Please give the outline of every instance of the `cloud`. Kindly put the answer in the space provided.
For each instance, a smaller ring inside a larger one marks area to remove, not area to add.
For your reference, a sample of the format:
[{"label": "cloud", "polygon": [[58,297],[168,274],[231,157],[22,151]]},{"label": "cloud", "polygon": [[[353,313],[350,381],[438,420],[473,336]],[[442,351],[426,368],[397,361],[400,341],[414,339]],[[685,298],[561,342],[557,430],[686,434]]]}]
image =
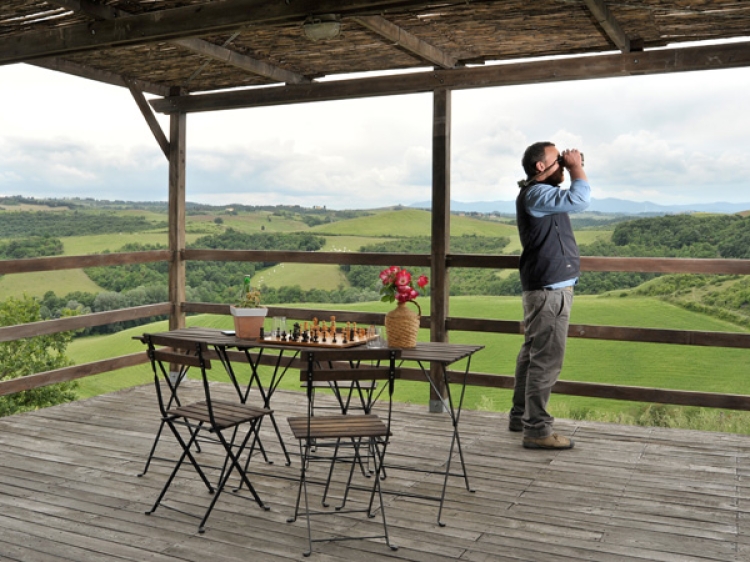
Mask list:
[{"label": "cloud", "polygon": [[[552,140],[560,148],[577,147],[586,154],[586,167],[595,195],[667,203],[750,200],[745,184],[750,173],[746,139],[749,122],[744,97],[750,86],[750,69],[727,70],[518,86],[453,92],[452,117],[451,197],[459,201],[513,200],[517,193],[516,181],[523,175],[519,161],[525,147],[538,140]],[[187,118],[187,198],[191,201],[215,203],[327,205],[332,208],[369,208],[431,199],[432,99],[427,93],[400,96],[193,114]],[[105,199],[166,200],[168,196],[168,164],[127,90],[21,65],[0,68],[0,83],[15,86],[0,88],[0,105],[15,110],[0,113],[0,190],[7,195],[90,197]],[[56,90],[55,105],[42,103],[42,92]],[[163,130],[168,131],[168,117],[157,115]]]},{"label": "cloud", "polygon": [[97,199],[144,200],[165,199],[154,194],[166,191],[168,165],[163,155],[143,148],[115,148],[67,139],[55,139],[41,140],[3,136],[0,140],[0,186],[4,195],[23,195],[37,197],[92,197]]}]

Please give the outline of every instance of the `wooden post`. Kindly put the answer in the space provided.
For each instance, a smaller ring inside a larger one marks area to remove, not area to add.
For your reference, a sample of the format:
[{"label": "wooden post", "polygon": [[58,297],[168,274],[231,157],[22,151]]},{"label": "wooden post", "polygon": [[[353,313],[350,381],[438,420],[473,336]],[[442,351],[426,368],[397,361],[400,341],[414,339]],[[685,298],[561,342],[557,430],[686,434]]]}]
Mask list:
[{"label": "wooden post", "polygon": [[[450,148],[451,126],[451,91],[447,89],[434,90],[433,109],[433,149],[432,172],[431,251],[431,342],[448,342],[446,323],[448,313],[449,281],[446,258],[449,249],[450,231]],[[443,403],[435,391],[431,389],[429,412],[444,412]],[[443,380],[440,365],[431,365],[432,379],[439,383]],[[442,397],[446,397],[446,390],[441,384],[438,389]]]},{"label": "wooden post", "polygon": [[182,310],[181,305],[186,299],[186,272],[183,254],[185,248],[186,232],[185,224],[186,216],[185,208],[186,200],[185,188],[186,164],[186,113],[181,113],[170,114],[169,175],[169,197],[168,210],[169,248],[171,255],[169,270],[169,299],[173,306],[168,325],[171,330],[185,327],[185,314]]}]

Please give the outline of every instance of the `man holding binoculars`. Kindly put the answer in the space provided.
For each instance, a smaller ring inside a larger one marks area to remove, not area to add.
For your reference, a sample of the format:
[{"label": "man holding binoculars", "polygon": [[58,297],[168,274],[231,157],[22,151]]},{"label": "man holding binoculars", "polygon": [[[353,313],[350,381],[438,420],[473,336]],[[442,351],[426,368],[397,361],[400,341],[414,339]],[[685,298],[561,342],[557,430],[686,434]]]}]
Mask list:
[{"label": "man holding binoculars", "polygon": [[[590,186],[583,168],[583,154],[575,149],[568,149],[560,153],[552,142],[537,142],[526,149],[522,161],[527,178],[519,182],[520,192],[516,201],[517,224],[523,249],[520,260],[520,271],[523,294],[525,339],[517,358],[513,404],[509,419],[509,430],[523,432],[523,447],[533,449],[568,449],[574,446],[573,440],[552,432],[554,419],[547,411],[551,390],[558,378],[563,364],[574,287],[580,274],[580,256],[568,213],[586,210],[590,201]],[[571,185],[567,190],[559,188],[565,178],[565,169],[570,173]]]}]

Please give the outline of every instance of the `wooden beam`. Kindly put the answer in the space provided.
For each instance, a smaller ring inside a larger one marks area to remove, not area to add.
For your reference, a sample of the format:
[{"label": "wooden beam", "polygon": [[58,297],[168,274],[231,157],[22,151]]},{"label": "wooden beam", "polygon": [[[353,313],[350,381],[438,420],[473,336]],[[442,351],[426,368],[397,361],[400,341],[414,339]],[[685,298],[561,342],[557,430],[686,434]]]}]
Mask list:
[{"label": "wooden beam", "polygon": [[417,266],[430,267],[430,255],[420,254],[386,253],[352,253],[305,251],[285,251],[186,249],[184,253],[184,258],[189,261],[233,261],[256,262],[290,262],[299,263],[377,265],[392,265],[396,263],[408,266]]},{"label": "wooden beam", "polygon": [[628,76],[745,67],[750,66],[750,42],[661,50],[629,54],[615,54],[554,60],[450,69],[408,74],[275,87],[258,88],[238,91],[186,96],[150,101],[156,112],[170,113],[177,111],[196,112],[384,96],[429,92],[443,87],[455,90]]},{"label": "wooden beam", "polygon": [[420,58],[443,68],[452,68],[456,66],[458,60],[427,42],[422,40],[400,27],[380,16],[360,16],[352,19],[364,27],[383,37]]},{"label": "wooden beam", "polygon": [[618,49],[624,53],[629,53],[631,50],[630,40],[618,22],[612,15],[607,6],[604,0],[583,0],[599,24]]},{"label": "wooden beam", "polygon": [[368,15],[380,11],[402,9],[416,9],[428,7],[430,3],[423,0],[297,0],[293,2],[268,2],[264,0],[225,0],[221,2],[200,3],[166,10],[157,10],[131,16],[114,19],[26,33],[21,36],[0,37],[0,65],[116,47],[125,47],[160,41],[169,41],[197,36],[233,31],[242,26],[278,24],[303,21],[312,13],[336,13],[342,16]]},{"label": "wooden beam", "polygon": [[[681,273],[704,274],[750,275],[750,260],[744,259],[671,258],[639,257],[605,257],[583,256],[581,260],[582,271],[613,271],[649,273]],[[502,269],[518,269],[520,257],[516,256],[463,254],[447,256],[448,267],[468,267]]]},{"label": "wooden beam", "polygon": [[309,79],[304,76],[247,56],[209,42],[198,39],[181,39],[170,42],[199,54],[214,59],[248,72],[280,82],[291,84],[310,83]]},{"label": "wooden beam", "polygon": [[66,367],[46,372],[28,375],[13,379],[0,382],[0,397],[28,390],[99,374],[111,372],[120,369],[140,365],[149,361],[146,351],[136,353],[74,366]]},{"label": "wooden beam", "polygon": [[169,159],[169,155],[170,151],[169,142],[159,124],[151,108],[143,94],[132,81],[126,79],[126,83],[131,93],[157,142],[161,148],[166,158]]},{"label": "wooden beam", "polygon": [[[114,73],[97,69],[59,58],[50,58],[31,61],[27,64],[68,74],[116,86],[127,87],[126,79],[121,75]],[[140,90],[144,92],[160,96],[168,96],[170,93],[170,88],[156,83],[140,80],[132,80],[132,83]]]},{"label": "wooden beam", "polygon": [[584,271],[613,271],[667,273],[719,274],[738,275],[750,275],[750,260],[734,259],[665,258],[641,258],[633,257],[629,258],[613,257],[581,257],[581,264]]},{"label": "wooden beam", "polygon": [[431,318],[433,322],[431,329],[431,341],[440,342],[447,341],[447,332],[445,328],[445,322],[448,315],[449,289],[449,276],[446,263],[450,242],[450,221],[451,103],[452,98],[450,90],[435,90],[433,98],[432,159],[431,260]]},{"label": "wooden beam", "polygon": [[68,331],[73,331],[85,328],[160,316],[169,314],[173,308],[171,303],[160,303],[156,304],[145,305],[123,309],[94,313],[43,321],[34,322],[21,325],[7,326],[0,327],[0,342],[14,341],[23,338],[28,338]]},{"label": "wooden beam", "polygon": [[[450,235],[450,203],[451,119],[451,90],[439,89],[434,92],[433,99],[432,180],[431,239],[431,311],[430,342],[448,342],[446,323],[448,315],[449,291],[449,272],[446,266],[446,257],[449,251]],[[439,413],[444,411],[444,401],[447,396],[447,390],[443,382],[441,368],[439,364],[430,364],[432,380],[436,381],[436,385],[431,385],[430,394],[429,411]]]},{"label": "wooden beam", "polygon": [[173,305],[173,310],[169,320],[169,330],[185,328],[185,314],[177,305],[185,301],[186,289],[186,263],[184,259],[184,253],[186,242],[186,230],[185,226],[186,210],[186,113],[171,114],[170,123],[169,183],[168,220],[168,234],[169,248],[172,258],[169,266],[168,281],[169,300]]},{"label": "wooden beam", "polygon": [[170,259],[170,253],[166,250],[154,250],[150,251],[128,252],[119,253],[35,258],[28,258],[13,260],[0,260],[0,275],[9,274],[76,269],[91,267],[96,267],[165,261]]},{"label": "wooden beam", "polygon": [[[246,71],[284,83],[303,83],[311,81],[300,74],[288,71],[276,66],[242,55],[224,47],[200,39],[191,38],[172,41],[172,43],[211,59],[218,60]],[[131,13],[111,7],[95,4],[87,0],[52,0],[57,4],[72,10],[82,12],[100,20],[112,20],[124,17],[132,17]]]}]

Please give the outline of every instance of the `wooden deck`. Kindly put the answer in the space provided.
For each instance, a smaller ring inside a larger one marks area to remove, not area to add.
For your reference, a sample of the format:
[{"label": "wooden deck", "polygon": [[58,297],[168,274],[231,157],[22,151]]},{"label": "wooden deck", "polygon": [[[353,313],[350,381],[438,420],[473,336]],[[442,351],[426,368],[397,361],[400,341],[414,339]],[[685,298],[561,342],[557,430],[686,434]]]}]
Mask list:
[{"label": "wooden deck", "polygon": [[[461,561],[743,561],[750,560],[750,439],[739,436],[558,420],[557,429],[576,438],[576,449],[558,452],[523,450],[518,434],[508,433],[506,415],[465,410],[460,424],[473,493],[466,491],[460,478],[451,478],[443,517],[446,527],[437,526],[437,503],[389,495],[387,513],[392,540],[401,548],[393,553],[382,542],[366,540],[316,544],[311,559],[328,562],[366,560]],[[241,495],[226,493],[220,499],[203,535],[197,533],[198,520],[161,506],[152,516],[145,515],[166,476],[167,464],[158,461],[144,478],[137,477],[158,424],[152,387],[146,386],[0,420],[0,560],[41,561],[225,562],[239,560],[277,561],[300,560],[307,543],[304,522],[288,523],[296,493],[296,481],[254,474],[258,491],[271,508],[267,513]],[[390,460],[397,463],[438,467],[446,458],[449,429],[446,416],[427,413],[424,406],[399,405]],[[200,514],[210,497],[188,469],[168,494],[168,503]],[[436,494],[440,479],[420,473],[391,470],[384,484],[386,490]],[[298,463],[286,468],[268,425],[263,429],[264,441],[277,462],[270,466],[254,459],[255,470],[281,476],[297,477]],[[273,404],[283,432],[289,433],[284,417],[302,413],[302,395],[279,391]],[[328,522],[352,533],[377,524],[357,516],[341,515]],[[175,451],[168,438],[161,446],[161,453]]]}]

